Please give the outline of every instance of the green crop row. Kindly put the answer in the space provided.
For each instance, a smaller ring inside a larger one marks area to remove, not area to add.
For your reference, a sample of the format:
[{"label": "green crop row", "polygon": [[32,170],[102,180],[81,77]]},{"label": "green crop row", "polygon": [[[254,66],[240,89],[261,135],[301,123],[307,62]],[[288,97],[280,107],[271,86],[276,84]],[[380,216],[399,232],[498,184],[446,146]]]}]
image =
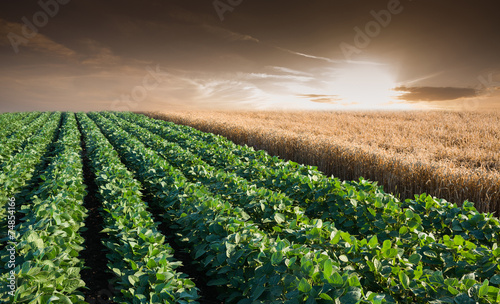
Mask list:
[{"label": "green crop row", "polygon": [[5,113],[0,115],[0,125],[3,127],[0,131],[0,138],[5,138],[10,136],[14,131],[21,129],[25,125],[29,124],[32,120],[40,115],[40,112],[23,112],[19,113]]},{"label": "green crop row", "polygon": [[189,183],[183,175],[157,154],[99,115],[94,113],[90,116],[97,122],[103,132],[123,157],[125,162],[133,168],[151,196],[159,206],[171,210],[170,217],[180,226],[193,257],[207,267],[207,273],[211,279],[210,284],[224,287],[225,301],[229,303],[237,301],[244,303],[253,301],[299,303],[306,300],[332,301],[332,297],[354,303],[361,299],[365,299],[365,303],[378,303],[383,301],[383,296],[372,293],[364,294],[356,273],[348,269],[339,269],[339,262],[331,259],[325,251],[313,250],[302,244],[292,244],[286,240],[271,237],[250,220],[248,215],[239,208],[235,208],[230,204],[215,197],[197,184]]},{"label": "green crop row", "polygon": [[[86,216],[86,210],[82,204],[86,192],[83,183],[80,138],[74,114],[65,113],[58,140],[55,144],[54,157],[46,170],[41,177],[43,181],[30,198],[29,207],[14,214],[13,218],[19,217],[24,213],[24,219],[14,228],[17,245],[4,248],[2,256],[2,260],[6,262],[5,273],[0,279],[4,282],[8,282],[10,277],[14,277],[18,286],[13,294],[9,294],[12,290],[5,284],[1,284],[4,291],[0,296],[2,300],[10,300],[10,303],[82,303],[84,299],[82,293],[77,290],[85,285],[80,276],[80,270],[84,263],[77,257],[82,249],[83,238],[79,234]],[[11,254],[9,247],[15,248],[16,258],[14,262],[9,259]]]},{"label": "green crop row", "polygon": [[[382,258],[392,255],[397,255],[402,254],[392,247],[390,242],[384,242],[383,246],[377,246],[378,243],[376,239],[372,239],[368,249],[366,240],[358,241],[352,238],[346,233],[339,232],[333,235],[334,231],[330,230],[328,224],[323,225],[317,221],[313,224],[317,226],[309,233],[302,231],[298,231],[298,237],[308,236],[310,238],[321,237],[321,233],[327,232],[326,236],[318,240],[320,244],[327,240],[328,236],[333,237],[332,242],[327,245],[322,244],[320,249],[324,251],[325,247],[329,245],[332,252],[328,252],[335,257],[336,266],[344,266],[345,269],[352,270],[356,269],[358,273],[363,273],[363,276],[367,276],[377,270],[366,267],[363,269],[355,268],[358,263],[363,260],[363,255],[375,255],[375,259]],[[407,274],[400,274],[406,270],[395,267],[398,270],[392,270],[396,280],[406,280]],[[411,292],[419,293],[418,296],[428,296],[427,293],[432,292],[431,288],[422,292],[422,288],[413,288]],[[125,135],[120,139],[117,138],[115,142],[119,143],[132,142],[133,139],[124,140],[128,137]],[[108,123],[101,126],[103,130],[112,130],[112,125]],[[347,244],[347,246],[344,243],[342,246],[344,250],[337,245],[342,235],[342,237]],[[418,279],[422,274],[418,274],[418,266],[415,274],[410,274]],[[301,244],[304,250],[311,251],[311,247]],[[427,278],[424,278],[420,287],[425,287],[426,282],[428,282]],[[393,288],[391,293],[396,294],[397,288]],[[108,134],[111,137],[116,136],[116,132]],[[292,225],[287,230],[298,229]],[[420,259],[417,254],[417,261],[412,263],[419,263]],[[305,225],[308,223],[303,219],[301,224]],[[303,242],[307,243],[308,239],[303,237]],[[409,262],[405,259],[401,259],[401,262]],[[391,273],[387,274],[387,269],[385,275],[391,277]],[[103,125],[102,119],[95,117],[95,119],[100,120]],[[245,213],[239,215],[239,217],[244,217]],[[318,294],[317,289],[312,292]],[[350,247],[350,250],[345,250],[346,247]],[[198,187],[202,192],[204,188]],[[294,224],[300,222],[299,218]],[[186,238],[191,239],[191,234]],[[369,281],[365,279],[365,284]],[[391,282],[390,277],[387,281]],[[358,247],[362,249],[358,251]],[[402,292],[400,291],[400,297]]]},{"label": "green crop row", "polygon": [[294,199],[298,204],[306,209],[306,214],[313,218],[319,217],[325,220],[334,220],[338,228],[355,235],[371,236],[376,235],[382,240],[395,237],[395,233],[388,235],[387,231],[397,231],[409,221],[412,231],[430,233],[437,239],[441,239],[445,236],[454,237],[458,235],[478,246],[484,245],[489,248],[500,242],[500,221],[490,214],[481,214],[467,202],[460,208],[443,200],[437,199],[427,195],[416,196],[415,200],[401,202],[391,195],[383,192],[376,184],[361,179],[357,182],[341,182],[337,179],[328,178],[313,168],[302,166],[292,162],[285,162],[260,151],[256,152],[249,148],[238,146],[219,136],[201,132],[192,128],[152,119],[144,119],[145,116],[122,112],[121,117],[127,118],[186,149],[196,152],[202,159],[216,168],[236,174],[247,179],[258,186],[281,192]]},{"label": "green crop row", "polygon": [[[228,190],[244,186],[243,182],[231,181],[230,176],[207,165],[188,150],[179,149],[178,141],[169,143],[162,141],[159,136],[143,130],[139,127],[122,123],[127,130],[141,137],[141,140],[151,146],[161,154],[174,161],[182,167],[185,174],[192,175],[197,172],[200,179],[208,182],[211,188],[221,187],[216,189],[218,193],[227,193],[227,197],[233,198],[233,202],[238,201],[246,207],[253,205],[249,190],[245,190],[247,198],[234,192],[228,192]],[[422,223],[421,219],[410,210],[406,210],[399,219],[395,218],[390,219],[388,214],[374,212],[376,208],[372,206],[374,215],[384,218],[388,223],[382,222],[383,226],[374,219],[375,225],[369,233],[370,237],[376,235],[381,242],[390,239],[400,238],[400,246],[411,250],[418,246],[424,249],[437,241],[442,244],[446,240],[432,236],[432,231],[423,234],[423,229],[414,229]],[[482,274],[482,278],[486,279],[495,274],[496,266],[489,262],[482,266],[476,264],[475,258],[469,262],[475,266],[469,267],[462,258],[455,262],[460,262],[462,272],[457,273],[453,276],[463,276],[467,271],[481,269],[490,269]],[[359,203],[353,199],[349,200],[350,204],[368,204],[359,196],[363,195],[362,191],[354,192],[357,190],[351,187],[350,192],[358,195]],[[337,228],[351,227],[353,225],[342,225],[346,218],[335,217],[328,218],[334,220]],[[455,238],[466,240],[460,235],[443,236],[446,239]],[[499,229],[498,225],[493,225],[499,220],[492,218],[490,226]],[[473,220],[480,221],[484,219],[484,215],[480,214]],[[435,260],[427,266],[436,270]],[[343,200],[334,205],[339,209],[343,206]],[[373,185],[365,181],[359,185],[365,187]],[[361,218],[362,214],[353,212],[352,216]],[[264,214],[257,214],[261,218],[270,218]],[[494,253],[487,253],[486,256],[494,257]],[[328,207],[322,206],[326,208],[320,212],[329,211]],[[290,206],[290,201],[282,206]],[[491,251],[491,248],[486,247],[486,252]],[[201,166],[201,169],[196,169],[195,165]],[[285,198],[281,197],[280,202],[284,202]],[[441,262],[437,264],[446,268]],[[427,236],[423,240],[419,240],[423,236]],[[449,271],[446,276],[452,276]],[[471,240],[467,240],[468,244],[472,243]],[[206,147],[200,150],[207,151]],[[214,173],[207,178],[210,172]],[[137,123],[142,119],[136,119]],[[305,204],[299,204],[300,208]],[[476,244],[470,244],[475,248]],[[415,253],[410,251],[408,255]],[[269,195],[270,201],[273,196]],[[230,186],[232,182],[235,186]],[[469,223],[464,220],[464,224]],[[457,256],[462,255],[457,252]]]},{"label": "green crop row", "polygon": [[43,156],[57,132],[61,117],[61,112],[56,112],[51,115],[43,128],[29,139],[29,144],[26,145],[23,150],[18,153],[12,158],[4,164],[0,171],[0,233],[1,239],[5,238],[7,234],[7,209],[6,205],[10,199],[20,194],[21,189],[29,182],[37,167],[42,161]]},{"label": "green crop row", "polygon": [[[389,213],[375,213],[376,206],[367,205],[367,209],[372,211],[374,225],[366,227],[362,234],[371,236],[376,235],[381,242],[388,240],[396,242],[399,247],[403,249],[407,258],[415,254],[422,260],[424,269],[438,271],[443,270],[445,279],[460,278],[469,273],[476,273],[480,282],[493,278],[493,282],[497,282],[498,272],[498,255],[499,251],[492,248],[478,246],[472,242],[473,238],[464,239],[461,234],[447,235],[437,238],[431,232],[424,233],[422,227],[422,220],[410,210],[406,210],[397,218],[391,218]],[[155,135],[142,132],[142,139],[157,150],[161,155],[170,155],[171,159],[177,159],[181,167],[185,167],[184,171],[193,174],[196,169],[191,167],[194,162],[190,152],[176,149],[178,141],[166,143]],[[358,200],[350,198],[348,205],[341,200],[337,203],[332,205],[339,209],[368,203],[362,199],[363,193],[352,186],[349,193]],[[333,220],[338,228],[352,227],[353,221],[349,224],[348,219],[362,217],[358,209],[358,213],[343,211],[351,216],[331,216],[326,218]],[[499,230],[499,226],[494,224],[499,220],[493,218],[484,220],[484,215],[478,214],[475,218],[471,218],[469,221],[458,218],[456,219],[464,224],[468,224],[475,220],[479,226],[483,220],[482,228],[486,221],[490,221],[489,226]],[[218,184],[222,186],[217,193],[224,193],[229,182],[220,184],[220,179]],[[358,188],[375,187],[369,183],[364,181],[359,184]],[[137,135],[141,132],[128,125],[127,130]],[[317,213],[326,213],[330,211],[327,206],[319,206],[315,209],[326,208]],[[205,166],[201,172],[206,175],[211,169]],[[210,148],[204,147],[199,147],[198,151],[206,152]],[[456,240],[456,246],[452,241],[450,245],[450,239]],[[372,282],[371,276],[365,276]],[[385,220],[381,222],[376,216]],[[240,201],[245,202],[245,197]],[[261,218],[268,218],[266,215]],[[217,183],[217,179],[212,181]],[[199,160],[195,163],[200,164]]]},{"label": "green crop row", "polygon": [[[497,286],[498,274],[498,263],[494,262],[498,259],[498,250],[494,251],[480,248],[458,236],[453,239],[457,242],[450,241],[450,237],[445,236],[438,244],[433,236],[411,231],[412,227],[402,226],[396,231],[398,238],[393,239],[402,251],[411,251],[405,256],[410,260],[422,260],[424,268],[420,265],[414,265],[413,269],[418,273],[420,268],[425,274],[421,284],[416,284],[417,288],[413,288],[412,292],[419,296],[433,290],[433,287],[426,291],[426,286],[429,280],[435,280],[433,276],[446,278],[451,282],[453,289],[447,288],[451,295],[462,297],[456,288],[471,273],[478,272],[483,282],[487,282],[487,278],[492,278],[492,282]],[[206,166],[201,169],[193,167],[193,159],[184,155],[187,151],[179,151],[175,156],[175,144],[166,144],[153,135],[142,132],[142,138],[146,137],[149,145],[156,146],[156,150],[163,154],[170,154],[177,163],[191,174],[198,169],[205,176],[209,170]],[[436,296],[442,298],[450,296],[447,292],[437,292]],[[226,183],[225,187],[218,188],[218,193],[224,193],[224,189],[234,187]],[[138,135],[141,131],[128,125],[127,129]],[[368,262],[370,270],[374,270],[379,263]],[[497,288],[492,286],[490,292],[491,296],[496,297]],[[385,239],[383,248],[392,243],[387,239]],[[370,274],[364,276],[370,280],[374,280]],[[446,270],[445,275],[439,274],[439,270]],[[400,279],[405,277],[399,273],[397,275]],[[410,212],[405,212],[407,216],[411,216]],[[206,151],[207,147],[203,147],[202,150]],[[385,229],[390,230],[390,225]],[[465,284],[460,287],[465,288]],[[477,251],[472,253],[469,251]]]},{"label": "green crop row", "polygon": [[121,162],[116,152],[92,121],[84,113],[79,113],[78,117],[86,143],[87,150],[98,188],[99,198],[103,206],[104,230],[108,236],[105,245],[111,252],[107,255],[109,261],[108,266],[118,278],[116,289],[121,290],[121,295],[116,299],[124,303],[194,303],[198,297],[197,290],[193,282],[182,273],[174,270],[181,264],[173,259],[173,249],[164,241],[165,237],[161,234],[147,209],[147,204],[141,199],[140,184],[124,166]]},{"label": "green crop row", "polygon": [[[113,300],[123,303],[195,303],[200,298],[193,282],[180,272],[171,247],[166,243],[140,191],[147,193],[148,202],[156,207],[199,267],[205,270],[209,284],[218,287],[221,301],[234,303],[500,303],[500,222],[490,214],[480,214],[468,201],[461,207],[423,194],[402,202],[373,183],[364,180],[345,182],[324,175],[314,168],[282,160],[251,148],[238,146],[222,137],[131,113],[96,113],[82,114],[58,113],[17,113],[0,115],[0,121],[9,124],[0,134],[9,134],[1,142],[0,155],[6,155],[0,169],[0,235],[6,237],[11,213],[16,212],[16,234],[17,240],[14,276],[19,286],[15,298],[9,297],[7,284],[0,286],[0,300],[22,303],[85,303],[80,291],[84,284],[79,275],[82,262],[77,258],[83,241],[80,234],[87,213],[82,203],[84,194],[79,126],[86,146],[86,153],[97,187],[97,198],[102,206],[104,244],[107,248],[108,268],[115,276],[111,283],[121,293]],[[10,247],[2,246],[0,280],[9,282]],[[46,170],[39,171],[49,147],[53,147]],[[16,196],[16,211],[8,210],[9,199]],[[35,172],[44,172],[40,177],[32,176]],[[51,144],[56,133],[58,140]]]},{"label": "green crop row", "polygon": [[40,130],[41,126],[46,123],[50,115],[50,112],[44,112],[33,121],[31,123],[23,124],[19,122],[13,123],[16,127],[15,131],[11,135],[0,138],[0,145],[2,148],[0,151],[0,165],[3,165],[14,156],[28,144],[29,146],[30,136]]}]

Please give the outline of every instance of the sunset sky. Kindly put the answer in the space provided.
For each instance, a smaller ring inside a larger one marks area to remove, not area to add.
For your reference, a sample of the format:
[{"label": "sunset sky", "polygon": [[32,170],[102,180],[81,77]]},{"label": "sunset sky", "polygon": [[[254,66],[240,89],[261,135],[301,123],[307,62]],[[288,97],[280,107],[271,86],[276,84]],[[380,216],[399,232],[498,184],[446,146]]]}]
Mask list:
[{"label": "sunset sky", "polygon": [[2,0],[0,6],[0,112],[42,110],[165,110],[183,107],[198,109],[404,109],[440,108],[467,110],[500,108],[500,29],[498,1],[442,0],[322,1],[268,0],[48,0],[34,1]]}]

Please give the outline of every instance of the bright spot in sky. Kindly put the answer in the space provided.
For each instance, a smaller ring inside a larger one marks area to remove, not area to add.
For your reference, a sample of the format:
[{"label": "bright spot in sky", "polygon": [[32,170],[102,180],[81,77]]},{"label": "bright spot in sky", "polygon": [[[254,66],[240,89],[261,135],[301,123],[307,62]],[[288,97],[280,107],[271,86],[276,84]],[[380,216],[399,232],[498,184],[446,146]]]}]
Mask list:
[{"label": "bright spot in sky", "polygon": [[336,78],[331,84],[330,88],[333,94],[338,95],[339,98],[349,103],[355,103],[362,106],[373,106],[385,104],[395,99],[396,95],[393,89],[397,86],[393,76],[386,70],[379,66],[359,66],[357,67],[352,67],[340,70]]}]

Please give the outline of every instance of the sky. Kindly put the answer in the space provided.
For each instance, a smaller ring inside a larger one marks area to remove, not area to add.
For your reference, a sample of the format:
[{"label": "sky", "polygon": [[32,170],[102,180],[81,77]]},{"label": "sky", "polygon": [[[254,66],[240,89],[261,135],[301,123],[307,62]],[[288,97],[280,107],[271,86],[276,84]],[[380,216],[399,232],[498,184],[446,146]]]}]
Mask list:
[{"label": "sky", "polygon": [[290,0],[48,0],[34,1],[2,0],[0,4],[0,112],[44,110],[79,111],[109,110],[126,111],[166,111],[173,109],[398,109],[500,110],[500,26],[497,0],[343,0],[339,1],[323,0],[300,1]]}]

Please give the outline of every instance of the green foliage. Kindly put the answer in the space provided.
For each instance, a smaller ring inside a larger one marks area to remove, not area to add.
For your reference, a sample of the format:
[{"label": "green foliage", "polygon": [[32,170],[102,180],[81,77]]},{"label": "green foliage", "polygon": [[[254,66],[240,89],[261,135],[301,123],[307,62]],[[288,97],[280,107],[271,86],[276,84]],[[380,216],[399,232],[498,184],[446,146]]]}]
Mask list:
[{"label": "green foliage", "polygon": [[[57,142],[54,145],[54,157],[48,167],[43,174],[43,181],[32,194],[30,208],[23,210],[25,217],[20,221],[21,214],[19,205],[17,215],[19,224],[14,228],[18,236],[16,248],[16,265],[15,269],[6,266],[1,280],[5,282],[10,275],[9,271],[14,269],[16,281],[19,287],[12,297],[6,293],[11,290],[2,285],[0,298],[15,303],[23,303],[29,301],[33,303],[45,303],[50,299],[52,303],[78,303],[84,301],[82,293],[77,290],[85,285],[79,276],[82,264],[77,255],[82,248],[83,239],[79,234],[87,211],[82,205],[82,201],[85,194],[85,187],[83,183],[80,141],[80,135],[78,131],[74,114],[65,113]],[[9,261],[9,253],[4,250],[2,254],[2,261]],[[46,130],[54,130],[59,116],[55,116],[51,127]],[[47,141],[41,140],[42,148],[46,145]],[[51,131],[46,136],[51,137]]]},{"label": "green foliage", "polygon": [[[402,203],[373,184],[362,179],[358,182],[343,182],[323,176],[313,168],[300,166],[291,162],[284,162],[244,147],[239,147],[218,136],[200,132],[193,129],[128,113],[115,113],[120,117],[150,130],[149,134],[142,129],[116,120],[109,114],[104,114],[164,157],[175,167],[179,168],[189,181],[202,183],[223,200],[243,209],[269,235],[276,235],[300,243],[324,249],[331,256],[336,250],[319,239],[317,228],[312,234],[319,244],[310,243],[303,230],[296,239],[282,232],[290,232],[290,228],[283,229],[273,218],[273,213],[263,216],[268,205],[273,211],[272,196],[269,204],[251,209],[252,203],[244,199],[234,199],[234,186],[242,189],[242,183],[229,184],[227,178],[221,177],[220,170],[235,173],[251,182],[255,186],[278,190],[296,201],[286,205],[285,211],[278,212],[293,219],[297,212],[297,207],[308,215],[318,216],[335,223],[336,228],[345,231],[334,234],[332,242],[345,241],[350,249],[347,253],[337,255],[339,261],[355,261],[351,267],[357,271],[363,283],[371,291],[386,292],[398,302],[413,301],[411,298],[433,300],[457,295],[444,287],[434,285],[447,278],[460,280],[464,274],[473,272],[482,273],[477,279],[477,284],[497,274],[499,270],[496,251],[500,226],[498,220],[490,215],[481,215],[466,202],[464,209],[422,194],[416,200]],[[447,233],[445,214],[460,226],[459,233]],[[488,238],[469,228],[478,224],[488,226]],[[304,214],[292,224],[309,222]],[[371,252],[371,257],[361,266],[362,256],[366,256],[366,251]],[[274,227],[270,230],[263,221],[271,218]],[[210,172],[220,180],[206,179]],[[457,246],[450,246],[448,239],[453,239]],[[458,287],[466,294],[468,286]],[[356,258],[354,247],[362,253]],[[162,142],[158,135],[162,136],[169,143]],[[426,202],[424,210],[419,199]],[[444,219],[444,223],[439,226],[437,221]],[[401,287],[395,286],[393,282],[400,282]],[[361,248],[366,241],[368,249]]]},{"label": "green foliage", "polygon": [[[102,112],[77,115],[86,144],[92,170],[95,175],[105,228],[108,266],[115,275],[115,284],[122,294],[115,300],[130,303],[189,303],[198,300],[197,289],[192,281],[177,270],[180,263],[173,259],[173,250],[165,241],[142,198],[142,191],[147,194],[151,204],[164,210],[163,216],[181,238],[182,244],[206,274],[209,285],[218,287],[223,301],[230,303],[500,303],[500,222],[490,214],[480,214],[468,201],[461,207],[423,194],[402,202],[373,183],[363,179],[348,182],[325,176],[314,168],[284,161],[252,148],[238,146],[222,137],[136,114]],[[16,274],[20,284],[15,301],[64,302],[82,302],[79,271],[83,264],[77,259],[83,239],[79,235],[86,212],[81,203],[84,193],[81,171],[81,150],[74,116],[66,113],[54,154],[21,224],[16,228],[20,233]],[[10,122],[19,117],[32,122],[18,131],[0,131],[9,135],[0,154],[9,156],[2,165],[2,199],[15,195],[26,183],[54,135],[60,114],[20,114],[0,115],[0,121]],[[42,123],[48,127],[37,131]]]},{"label": "green foliage", "polygon": [[181,264],[173,259],[173,249],[165,242],[165,238],[158,230],[157,223],[153,222],[152,215],[147,211],[148,206],[141,198],[141,185],[121,162],[119,156],[94,123],[84,113],[79,113],[78,118],[81,124],[91,163],[92,169],[96,177],[96,183],[99,189],[99,198],[102,203],[105,229],[103,230],[108,236],[105,245],[111,252],[107,256],[109,261],[108,266],[117,276],[117,289],[121,289],[121,295],[116,301],[147,303],[188,303],[195,302],[198,297],[196,285],[182,273],[174,270]]},{"label": "green foliage", "polygon": [[[14,141],[9,141],[1,146],[0,153],[3,151],[13,151],[19,148],[19,153],[11,155],[5,160],[0,169],[0,235],[2,239],[6,237],[8,229],[7,221],[8,217],[6,204],[10,198],[20,195],[23,187],[27,185],[28,181],[32,178],[36,168],[42,161],[42,157],[55,136],[61,117],[61,112],[50,113],[46,112],[38,117],[33,123],[36,127],[23,128],[19,131],[14,133],[19,137],[12,137]],[[24,132],[32,132],[35,134],[29,138],[22,134]],[[20,140],[16,140],[22,137],[23,145],[19,146]],[[44,128],[39,128],[42,123],[45,123]],[[1,262],[0,266],[4,266]]]}]

